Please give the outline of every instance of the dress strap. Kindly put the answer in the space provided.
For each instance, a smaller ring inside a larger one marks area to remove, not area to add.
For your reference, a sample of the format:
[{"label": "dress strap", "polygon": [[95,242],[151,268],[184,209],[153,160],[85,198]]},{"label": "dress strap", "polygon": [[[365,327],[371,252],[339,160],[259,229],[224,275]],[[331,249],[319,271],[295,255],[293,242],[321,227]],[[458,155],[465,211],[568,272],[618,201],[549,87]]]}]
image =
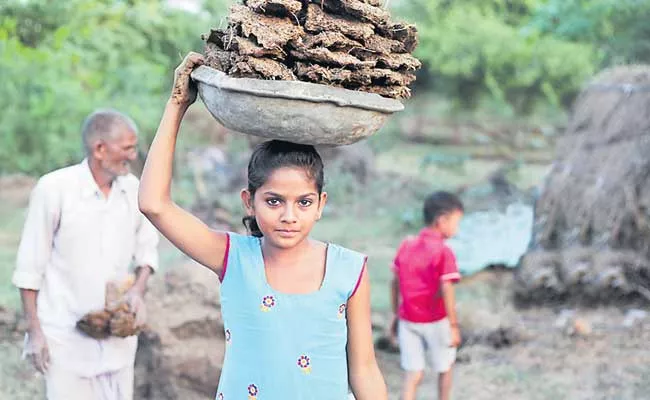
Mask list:
[{"label": "dress strap", "polygon": [[330,248],[328,254],[329,259],[327,264],[330,271],[327,272],[330,285],[346,299],[349,299],[354,293],[358,285],[367,259],[367,255],[333,244],[329,244]]}]

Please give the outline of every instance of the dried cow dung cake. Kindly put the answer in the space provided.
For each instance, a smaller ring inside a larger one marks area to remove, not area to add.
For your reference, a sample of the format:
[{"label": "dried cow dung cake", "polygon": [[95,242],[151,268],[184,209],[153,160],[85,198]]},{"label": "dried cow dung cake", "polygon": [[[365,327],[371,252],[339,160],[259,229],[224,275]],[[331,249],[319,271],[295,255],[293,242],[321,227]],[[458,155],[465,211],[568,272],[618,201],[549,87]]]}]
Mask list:
[{"label": "dried cow dung cake", "polygon": [[381,54],[363,54],[362,52],[358,52],[354,49],[350,52],[360,57],[362,60],[376,62],[377,67],[382,68],[387,68],[393,70],[398,70],[415,71],[421,67],[421,62],[414,57],[407,53]]},{"label": "dried cow dung cake", "polygon": [[358,73],[358,71],[354,72],[350,70],[341,68],[339,69],[328,68],[317,64],[308,64],[300,62],[296,64],[296,72],[299,78],[312,82],[322,82],[328,84],[334,84],[351,87],[356,87],[366,85],[370,85],[372,82],[370,76]]},{"label": "dried cow dung cake", "polygon": [[112,314],[109,325],[111,335],[118,337],[127,337],[139,333],[140,329],[136,327],[135,314],[130,309],[129,304],[125,302],[118,305],[118,306],[111,310]]},{"label": "dried cow dung cake", "polygon": [[398,98],[406,98],[410,97],[410,90],[408,87],[400,86],[383,86],[376,85],[372,86],[362,86],[358,89],[366,92],[378,94],[385,97]]},{"label": "dried cow dung cake", "polygon": [[257,44],[265,48],[270,49],[284,46],[291,40],[299,38],[304,32],[301,26],[293,24],[291,20],[287,18],[282,18],[256,13],[248,7],[240,5],[236,5],[231,8],[231,13],[228,18],[231,25],[245,37],[254,39]]},{"label": "dried cow dung cake", "polygon": [[330,32],[338,32],[354,39],[364,40],[374,34],[374,28],[372,24],[359,21],[332,14],[328,14],[319,6],[315,4],[308,4],[304,29],[311,33]]},{"label": "dried cow dung cake", "polygon": [[416,26],[402,23],[387,23],[389,24],[378,25],[376,31],[381,35],[390,39],[397,40],[404,44],[406,51],[410,53],[414,51],[418,43]]},{"label": "dried cow dung cake", "polygon": [[258,13],[268,14],[281,16],[292,15],[297,19],[297,14],[302,10],[302,2],[297,0],[246,0],[245,4],[253,10]]},{"label": "dried cow dung cake", "polygon": [[316,35],[306,34],[298,43],[298,45],[293,44],[296,48],[300,48],[302,46],[309,48],[323,47],[332,50],[343,50],[348,51],[353,48],[360,47],[364,47],[361,43],[347,37],[341,33],[337,32],[322,32]]},{"label": "dried cow dung cake", "polygon": [[[286,54],[280,46],[276,46],[271,48],[266,48],[259,46],[253,39],[237,36],[233,29],[229,29],[225,30],[212,30],[207,39],[208,42],[206,46],[216,46],[215,50],[229,52],[243,56],[251,56],[261,58],[267,57],[281,60],[285,58]],[[228,57],[228,65],[232,65],[232,57]],[[223,63],[220,56],[219,61]]]},{"label": "dried cow dung cake", "polygon": [[245,0],[243,4],[236,5],[231,8],[227,26],[223,29],[213,29],[202,37],[205,42],[206,64],[233,77],[278,80],[299,80],[373,93],[392,98],[410,98],[410,86],[415,80],[415,71],[422,67],[420,61],[411,55],[417,45],[417,28],[413,25],[392,21],[381,0]]},{"label": "dried cow dung cake", "polygon": [[385,2],[384,0],[361,0],[363,3],[371,5],[378,7],[380,7],[384,6]]},{"label": "dried cow dung cake", "polygon": [[129,305],[125,301],[118,304],[108,307],[103,310],[88,313],[79,320],[76,325],[77,329],[89,336],[96,339],[104,339],[110,336],[125,337],[135,335],[141,330],[136,326],[135,315],[130,309]]},{"label": "dried cow dung cake", "polygon": [[243,76],[268,79],[291,80],[297,80],[291,69],[279,62],[271,59],[259,58],[244,56],[239,57],[230,71],[234,74],[240,74]]},{"label": "dried cow dung cake", "polygon": [[355,70],[327,68],[323,66],[315,64],[306,64],[301,62],[296,64],[296,73],[299,78],[313,82],[335,83],[347,87],[354,87],[378,85],[393,86],[409,86],[415,79],[415,75],[407,73],[398,72],[386,69],[366,68]]},{"label": "dried cow dung cake", "polygon": [[406,53],[406,45],[400,41],[388,38],[375,34],[364,40],[364,48],[373,52],[382,54],[399,53]]},{"label": "dried cow dung cake", "polygon": [[314,3],[317,4],[334,13],[344,15],[346,14],[357,18],[363,21],[371,22],[376,25],[388,23],[390,17],[389,12],[382,8],[365,3],[359,0],[310,0]]},{"label": "dried cow dung cake", "polygon": [[242,56],[249,56],[259,58],[269,57],[270,58],[281,60],[286,57],[286,53],[279,47],[277,47],[270,49],[258,46],[251,39],[239,37],[234,37],[226,50],[233,50]]},{"label": "dried cow dung cake", "polygon": [[104,310],[90,313],[85,315],[76,323],[76,327],[90,337],[97,339],[104,339],[110,336],[110,328],[111,312]]},{"label": "dried cow dung cake", "polygon": [[340,67],[359,68],[366,66],[375,66],[375,61],[363,61],[345,52],[333,52],[328,49],[323,47],[307,49],[307,48],[291,50],[290,54],[297,60],[308,61],[313,61],[320,64]]},{"label": "dried cow dung cake", "polygon": [[230,71],[234,61],[236,55],[232,52],[222,50],[214,43],[206,43],[206,52],[205,63],[213,68],[226,72]]},{"label": "dried cow dung cake", "polygon": [[356,71],[356,72],[370,77],[373,84],[377,85],[398,86],[408,86],[415,81],[416,78],[414,74],[403,72],[394,71],[387,69],[374,68],[374,69]]}]

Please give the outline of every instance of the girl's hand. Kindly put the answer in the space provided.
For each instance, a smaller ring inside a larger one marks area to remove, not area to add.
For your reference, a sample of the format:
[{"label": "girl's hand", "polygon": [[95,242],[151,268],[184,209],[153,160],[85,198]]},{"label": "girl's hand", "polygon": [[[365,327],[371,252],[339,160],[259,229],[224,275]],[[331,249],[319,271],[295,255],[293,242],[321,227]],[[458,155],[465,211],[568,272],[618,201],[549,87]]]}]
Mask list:
[{"label": "girl's hand", "polygon": [[171,100],[174,104],[185,107],[189,107],[196,100],[197,94],[197,90],[196,83],[192,81],[190,75],[194,68],[204,63],[204,59],[202,55],[194,52],[190,52],[179,66],[175,69],[174,83],[171,96]]},{"label": "girl's hand", "polygon": [[460,331],[457,325],[453,325],[455,326],[451,326],[451,340],[450,347],[458,348],[460,346],[461,342],[461,336]]}]

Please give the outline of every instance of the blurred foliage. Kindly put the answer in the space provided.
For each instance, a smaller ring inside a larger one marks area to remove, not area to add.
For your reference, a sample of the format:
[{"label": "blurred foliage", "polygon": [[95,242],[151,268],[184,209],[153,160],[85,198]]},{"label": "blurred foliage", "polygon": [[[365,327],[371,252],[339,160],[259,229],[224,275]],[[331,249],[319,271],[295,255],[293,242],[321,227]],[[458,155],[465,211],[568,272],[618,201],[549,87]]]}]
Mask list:
[{"label": "blurred foliage", "polygon": [[548,0],[538,7],[531,20],[530,26],[544,34],[551,34],[559,38],[580,42],[592,43],[594,47],[598,50],[602,66],[627,63],[650,63],[650,55],[650,0]]},{"label": "blurred foliage", "polygon": [[541,102],[567,107],[584,84],[596,71],[613,65],[650,62],[650,1],[641,0],[411,0],[396,3],[394,10],[403,17],[417,24],[420,35],[420,44],[416,54],[425,64],[429,76],[420,81],[431,81],[435,91],[454,99],[460,108],[471,109],[480,104],[483,97],[488,96],[511,108],[513,113],[528,114]]},{"label": "blurred foliage", "polygon": [[97,107],[115,107],[132,116],[139,125],[142,141],[147,143],[155,130],[172,81],[172,72],[187,51],[202,49],[200,34],[216,23],[216,12],[224,12],[226,2],[222,0],[210,2],[210,11],[199,15],[165,7],[162,1],[146,0],[115,1],[103,0],[72,0],[60,1],[38,0],[7,0],[0,5],[0,117],[0,172],[15,171],[30,173],[42,173],[78,160],[81,155],[80,127],[84,117]]},{"label": "blurred foliage", "polygon": [[432,75],[434,88],[443,93],[454,98],[462,108],[474,108],[480,103],[481,97],[487,94],[512,108],[514,112],[526,114],[534,110],[536,103],[541,100],[560,106],[568,104],[586,80],[594,73],[597,59],[592,45],[588,42],[579,43],[536,30],[530,22],[537,9],[544,2],[535,0],[415,0],[399,3],[396,11],[407,19],[417,24],[420,36],[420,44],[415,54],[424,62],[428,71]]},{"label": "blurred foliage", "polygon": [[[84,117],[97,107],[115,107],[131,115],[139,125],[144,148],[151,139],[172,81],[172,71],[188,50],[202,50],[200,35],[211,27],[225,25],[226,7],[236,0],[205,0],[202,13],[195,14],[166,7],[164,0],[5,0],[0,2],[0,143],[0,173],[11,171],[42,173],[78,160],[81,154],[79,130]],[[464,110],[485,109],[489,115],[502,108],[502,115],[525,115],[541,109],[556,110],[568,106],[582,86],[597,70],[614,64],[650,61],[650,0],[393,0],[390,4],[396,16],[417,24],[421,42],[416,55],[426,63],[414,92],[418,99],[433,92],[452,103],[446,114]],[[389,143],[370,143],[377,147],[386,147],[401,139],[402,122],[395,121],[386,128],[392,132]],[[427,111],[413,109],[413,114]]]}]

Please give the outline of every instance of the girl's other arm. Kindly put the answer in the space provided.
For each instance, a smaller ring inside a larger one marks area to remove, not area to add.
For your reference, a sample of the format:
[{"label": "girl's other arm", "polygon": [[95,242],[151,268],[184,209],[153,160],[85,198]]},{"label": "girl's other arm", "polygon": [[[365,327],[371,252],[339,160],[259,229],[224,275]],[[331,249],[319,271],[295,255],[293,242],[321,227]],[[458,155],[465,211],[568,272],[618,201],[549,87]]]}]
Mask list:
[{"label": "girl's other arm", "polygon": [[221,276],[222,267],[228,240],[226,233],[214,231],[197,218],[174,203],[171,198],[170,192],[173,160],[178,131],[183,117],[187,109],[196,99],[196,87],[189,75],[196,66],[203,64],[203,57],[196,53],[190,53],[175,71],[174,89],[164,111],[160,124],[148,153],[140,183],[138,200],[140,209],[143,213],[163,235],[188,256],[212,270]]},{"label": "girl's other arm", "polygon": [[356,400],[388,400],[388,395],[385,383],[375,357],[372,335],[370,307],[370,285],[368,277],[367,268],[364,266],[360,283],[356,291],[348,301],[347,312],[348,338],[347,352],[348,356],[349,382]]}]

